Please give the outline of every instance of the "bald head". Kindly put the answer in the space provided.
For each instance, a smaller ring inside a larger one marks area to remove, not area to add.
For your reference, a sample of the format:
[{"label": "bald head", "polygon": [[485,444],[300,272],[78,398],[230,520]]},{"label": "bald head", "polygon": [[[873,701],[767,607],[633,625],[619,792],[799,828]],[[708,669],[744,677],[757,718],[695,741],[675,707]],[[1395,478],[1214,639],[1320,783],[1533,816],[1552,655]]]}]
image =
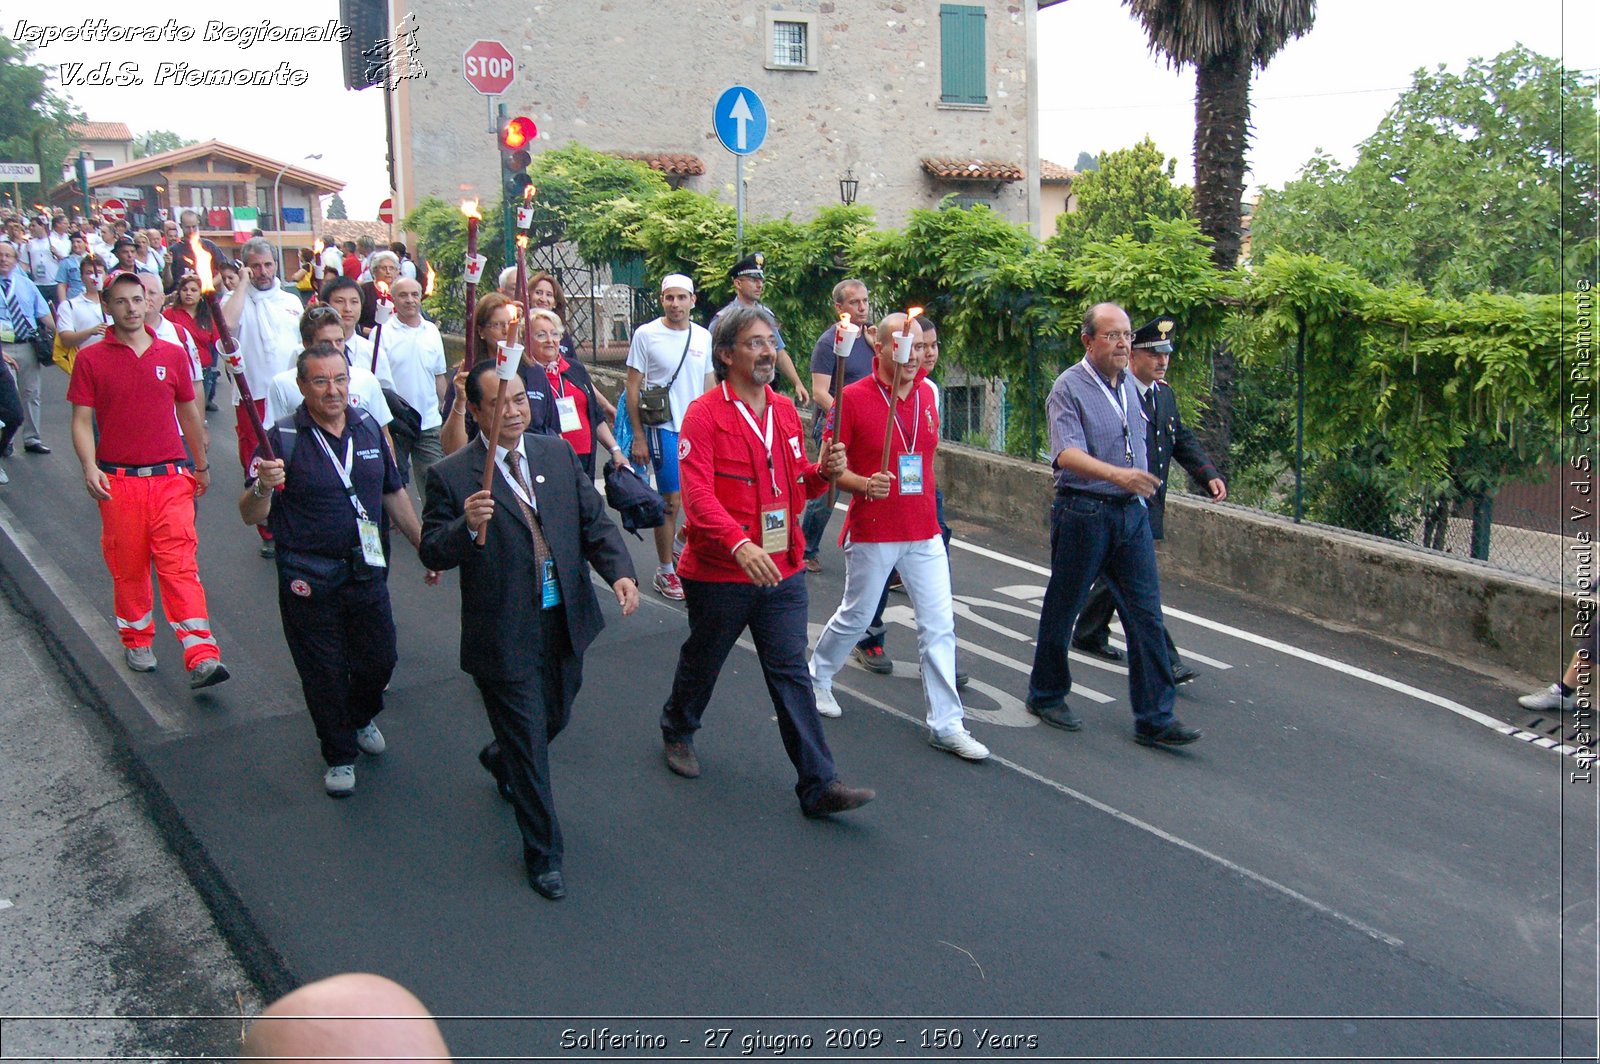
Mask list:
[{"label": "bald head", "polygon": [[400,321],[409,326],[416,326],[421,320],[422,285],[414,279],[403,278],[394,282],[391,288],[391,297],[395,305],[396,314]]},{"label": "bald head", "polygon": [[433,1017],[415,996],[392,980],[372,974],[354,973],[339,975],[307,985],[275,1001],[257,1017],[245,1039],[242,1057],[267,1064],[276,1064],[317,1058],[376,1063],[403,1060],[450,1061],[449,1052]]}]

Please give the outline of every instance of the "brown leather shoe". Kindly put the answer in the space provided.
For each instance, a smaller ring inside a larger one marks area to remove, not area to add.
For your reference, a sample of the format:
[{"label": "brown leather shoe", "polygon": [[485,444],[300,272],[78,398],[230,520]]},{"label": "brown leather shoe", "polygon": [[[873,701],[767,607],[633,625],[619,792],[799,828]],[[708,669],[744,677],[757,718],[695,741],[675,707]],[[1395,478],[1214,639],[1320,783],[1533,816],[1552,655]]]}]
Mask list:
[{"label": "brown leather shoe", "polygon": [[665,744],[665,757],[668,768],[679,776],[692,779],[700,777],[701,771],[697,756],[691,744],[681,741],[673,742],[668,740]]},{"label": "brown leather shoe", "polygon": [[849,811],[861,807],[874,799],[877,795],[872,789],[849,787],[836,778],[827,784],[819,798],[808,808],[803,809],[804,816],[816,818]]}]

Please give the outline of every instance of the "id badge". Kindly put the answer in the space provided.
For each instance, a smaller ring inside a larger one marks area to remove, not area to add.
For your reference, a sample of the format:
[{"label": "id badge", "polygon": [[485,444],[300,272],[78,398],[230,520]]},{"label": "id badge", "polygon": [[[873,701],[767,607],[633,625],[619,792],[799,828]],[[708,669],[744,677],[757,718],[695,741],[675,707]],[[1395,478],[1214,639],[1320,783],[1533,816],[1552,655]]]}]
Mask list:
[{"label": "id badge", "polygon": [[553,560],[545,559],[543,563],[541,606],[546,609],[559,605],[561,601],[561,595],[559,583],[556,576]]},{"label": "id badge", "polygon": [[560,430],[563,434],[581,429],[581,425],[576,406],[576,396],[565,396],[556,398],[556,405],[559,416]]},{"label": "id badge", "polygon": [[363,558],[367,565],[376,568],[387,567],[385,559],[378,524],[370,520],[358,518],[357,522]]},{"label": "id badge", "polygon": [[919,495],[923,493],[923,456],[919,454],[901,454],[899,458],[898,487],[900,495]]},{"label": "id badge", "polygon": [[789,544],[789,510],[785,508],[762,511],[762,549],[772,555],[788,552]]},{"label": "id badge", "polygon": [[8,343],[12,343],[16,342],[16,336],[14,326],[12,322],[8,316],[0,316],[0,342]]}]

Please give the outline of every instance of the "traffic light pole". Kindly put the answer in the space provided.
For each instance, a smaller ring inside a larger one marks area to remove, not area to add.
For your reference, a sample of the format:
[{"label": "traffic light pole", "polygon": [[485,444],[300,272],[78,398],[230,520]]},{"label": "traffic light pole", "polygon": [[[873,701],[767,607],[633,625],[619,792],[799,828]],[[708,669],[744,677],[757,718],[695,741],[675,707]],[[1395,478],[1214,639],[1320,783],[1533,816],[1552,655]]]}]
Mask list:
[{"label": "traffic light pole", "polygon": [[[502,221],[504,252],[503,262],[509,264],[514,261],[515,207],[510,201],[503,173],[501,184],[502,192]],[[497,130],[504,127],[509,117],[509,112],[506,104],[500,103],[497,109]]]}]

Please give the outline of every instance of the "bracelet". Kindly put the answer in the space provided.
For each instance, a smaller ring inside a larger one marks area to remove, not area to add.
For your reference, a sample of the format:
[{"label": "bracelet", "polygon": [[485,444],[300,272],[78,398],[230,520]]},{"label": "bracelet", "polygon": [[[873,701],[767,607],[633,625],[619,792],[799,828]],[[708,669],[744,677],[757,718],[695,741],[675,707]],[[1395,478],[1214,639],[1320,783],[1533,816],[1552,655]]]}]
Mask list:
[{"label": "bracelet", "polygon": [[207,472],[209,471],[209,466],[203,468],[199,467],[194,468],[193,472],[197,474]]},{"label": "bracelet", "polygon": [[250,490],[252,495],[256,498],[268,498],[273,490],[269,488],[265,491],[258,490],[262,487],[262,483],[259,479],[252,483]]}]

